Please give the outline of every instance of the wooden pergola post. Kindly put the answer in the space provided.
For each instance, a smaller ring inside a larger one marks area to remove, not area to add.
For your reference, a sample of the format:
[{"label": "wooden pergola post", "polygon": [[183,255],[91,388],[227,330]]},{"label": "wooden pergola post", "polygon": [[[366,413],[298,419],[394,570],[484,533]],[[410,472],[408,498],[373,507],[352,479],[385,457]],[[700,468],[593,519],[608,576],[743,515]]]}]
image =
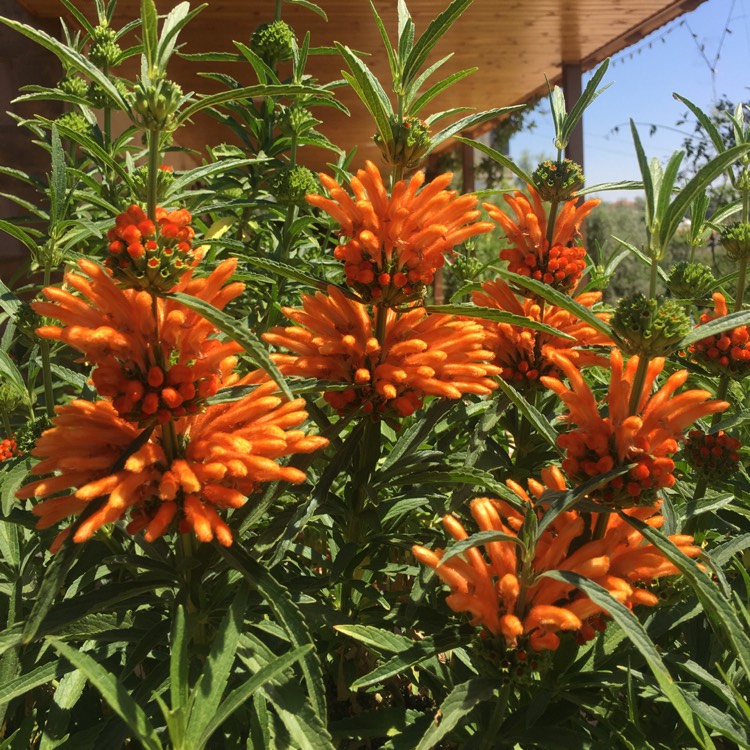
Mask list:
[{"label": "wooden pergola post", "polygon": [[[562,67],[562,86],[568,111],[569,111],[582,94],[582,71],[580,63],[564,63]],[[572,133],[568,144],[565,150],[565,156],[578,164],[583,168],[584,162],[583,129],[581,119]]]}]

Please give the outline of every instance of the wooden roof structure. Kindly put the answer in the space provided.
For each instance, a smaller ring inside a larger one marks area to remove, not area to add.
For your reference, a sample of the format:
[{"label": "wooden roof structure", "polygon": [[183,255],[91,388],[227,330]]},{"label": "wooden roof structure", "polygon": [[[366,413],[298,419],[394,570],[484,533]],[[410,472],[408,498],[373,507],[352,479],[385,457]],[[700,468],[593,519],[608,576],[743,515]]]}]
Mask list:
[{"label": "wooden roof structure", "polygon": [[[475,0],[433,52],[431,61],[453,52],[453,57],[442,69],[443,74],[476,66],[479,70],[446,91],[431,103],[432,112],[462,106],[480,110],[522,103],[546,89],[545,74],[551,82],[561,82],[564,68],[581,73],[594,67],[605,58],[637,42],[670,21],[702,4],[702,0],[497,0]],[[331,46],[335,40],[371,55],[365,60],[384,84],[389,80],[387,59],[367,0],[316,0],[328,15],[328,22],[301,6],[284,4],[283,17],[301,37],[309,29],[313,46]],[[256,26],[273,18],[274,0],[209,0],[206,9],[183,30],[180,39],[187,52],[236,51],[231,40],[248,41]],[[345,150],[358,145],[357,164],[378,154],[370,138],[375,130],[368,113],[349,89],[339,89],[336,95],[351,110],[349,117],[330,108],[318,108],[314,114],[324,121],[321,130]],[[221,71],[220,64],[190,62],[174,57],[168,73],[187,90],[210,91],[212,83],[196,76],[198,70]],[[227,139],[229,131],[213,134],[216,123],[207,116],[199,114],[194,125],[179,132],[177,141],[195,149]],[[310,56],[307,69],[322,83],[339,79],[345,65],[339,55]],[[447,0],[407,0],[419,36],[431,19],[447,5]],[[27,11],[45,23],[59,16],[62,7],[57,0],[18,0]],[[393,39],[397,23],[397,0],[373,0]],[[139,0],[118,0],[115,28],[139,15]],[[234,64],[224,69],[246,86],[257,82],[249,65]],[[330,154],[305,152],[301,157],[316,168],[331,158]],[[160,13],[166,13],[177,4],[176,0],[155,0]],[[92,9],[94,3],[78,3]]]}]

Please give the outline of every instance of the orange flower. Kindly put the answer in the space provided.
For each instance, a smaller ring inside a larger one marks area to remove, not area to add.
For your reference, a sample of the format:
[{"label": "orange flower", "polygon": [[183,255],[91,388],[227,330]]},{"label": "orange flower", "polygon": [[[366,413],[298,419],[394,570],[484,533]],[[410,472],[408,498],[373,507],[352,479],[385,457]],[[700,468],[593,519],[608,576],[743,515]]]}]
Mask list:
[{"label": "orange flower", "polygon": [[[120,418],[111,404],[104,401],[93,403],[77,400],[58,408],[52,428],[41,435],[32,454],[42,459],[32,470],[38,475],[51,474],[24,486],[16,496],[47,498],[33,508],[40,528],[47,528],[66,518],[94,509],[77,528],[73,541],[84,542],[103,526],[131,515],[128,531],[134,533],[145,528],[145,537],[149,542],[165,533],[177,517],[181,533],[192,530],[200,541],[216,539],[225,546],[232,543],[232,533],[220,514],[224,509],[241,507],[260,483],[280,480],[299,483],[305,480],[303,471],[277,463],[279,458],[299,453],[309,453],[327,445],[328,441],[295,428],[307,419],[302,398],[286,403],[264,373],[256,372],[242,379],[242,384],[258,384],[254,391],[238,401],[210,406],[204,413],[176,421],[176,446],[167,446],[166,427],[157,426],[146,443],[129,455],[129,448],[142,432],[134,425]],[[70,530],[65,528],[52,547],[57,550]],[[178,450],[169,458],[167,450]]]},{"label": "orange flower", "polygon": [[708,434],[701,430],[690,430],[684,448],[684,453],[687,460],[696,470],[711,479],[720,480],[725,480],[729,478],[739,470],[741,441],[736,438],[731,437],[721,430],[714,434]]},{"label": "orange flower", "polygon": [[14,438],[12,437],[0,440],[0,462],[4,461],[18,455],[17,445]]},{"label": "orange flower", "polygon": [[166,291],[172,288],[181,275],[197,262],[192,246],[194,231],[190,225],[191,215],[185,208],[169,211],[160,207],[156,207],[156,224],[150,220],[144,211],[137,205],[131,205],[127,211],[116,216],[115,225],[107,234],[109,254],[105,264],[123,284],[140,289]]},{"label": "orange flower", "polygon": [[329,214],[341,227],[340,233],[349,240],[335,249],[334,256],[345,263],[346,280],[364,299],[394,306],[423,293],[425,285],[432,283],[435,271],[443,266],[446,254],[472,236],[490,231],[494,227],[488,222],[478,222],[477,198],[471,195],[457,196],[456,191],[445,190],[452,178],[451,174],[440,175],[421,190],[426,175],[419,171],[408,181],[398,181],[389,196],[378,168],[368,160],[365,170],[361,170],[351,180],[354,199],[331,177],[320,173],[320,179],[331,195],[330,199],[317,195],[307,195],[308,202]]},{"label": "orange flower", "polygon": [[674,397],[676,390],[685,383],[688,374],[685,370],[674,373],[655,394],[651,395],[653,384],[664,367],[665,359],[658,358],[650,360],[635,414],[629,412],[632,387],[639,360],[638,356],[632,356],[625,367],[621,353],[613,348],[610,355],[611,367],[607,417],[600,416],[594,395],[576,367],[566,358],[554,352],[548,354],[571,383],[570,389],[555,377],[542,377],[542,383],[559,395],[570,410],[565,419],[579,427],[560,436],[557,444],[567,452],[562,468],[574,480],[581,482],[627,464],[637,464],[624,475],[615,478],[591,497],[607,506],[624,507],[653,502],[656,491],[674,485],[674,454],[686,428],[698,419],[725,410],[729,405],[726,401],[710,400],[712,394],[703,390],[688,390]]},{"label": "orange flower", "polygon": [[[446,552],[414,545],[413,553],[420,562],[431,567],[452,590],[445,602],[456,612],[469,612],[472,624],[482,626],[494,636],[502,637],[509,648],[529,647],[536,651],[556,649],[560,642],[558,631],[578,631],[579,640],[590,638],[594,630],[605,626],[601,618],[606,612],[573,586],[541,575],[551,570],[569,571],[587,577],[607,589],[614,598],[630,608],[639,604],[654,605],[659,600],[653,593],[633,585],[679,572],[654,546],[618,516],[611,514],[602,538],[580,544],[596,527],[598,514],[586,518],[574,510],[557,516],[542,532],[529,561],[524,559],[523,547],[512,541],[497,541],[484,543],[484,555],[477,546],[442,562]],[[471,504],[471,512],[480,531],[497,531],[516,538],[524,522],[524,514],[505,501],[478,497]],[[546,504],[538,502],[546,489],[566,490],[564,478],[558,469],[551,467],[542,472],[543,484],[533,479],[528,483],[537,500],[536,506],[542,518]],[[653,527],[662,526],[663,518],[651,507],[626,511]],[[468,532],[455,517],[448,515],[443,520],[446,530],[458,541],[468,538]],[[692,545],[692,536],[674,535],[669,539],[686,554],[695,557],[701,549]],[[530,504],[530,497],[519,485],[509,480],[508,485],[525,504]]]},{"label": "orange flower", "polygon": [[[486,282],[482,286],[483,292],[473,292],[472,299],[476,305],[498,309],[544,323],[574,337],[573,341],[529,328],[479,319],[486,332],[485,345],[495,353],[494,363],[502,368],[502,377],[517,386],[537,383],[540,376],[557,374],[558,370],[548,355],[550,349],[563,354],[578,367],[607,364],[607,359],[589,348],[593,346],[612,346],[610,339],[562,308],[546,304],[543,310],[535,300],[527,299],[520,303],[507,284],[501,280]],[[601,299],[601,292],[589,292],[574,298],[578,303],[590,308]],[[606,321],[609,316],[599,312],[598,317]]]},{"label": "orange flower", "polygon": [[551,244],[547,239],[548,226],[546,213],[541,198],[535,188],[528,184],[527,189],[531,198],[531,202],[523,193],[516,191],[513,196],[503,197],[515,214],[515,220],[493,204],[483,204],[490,216],[501,226],[512,246],[500,252],[500,258],[509,262],[509,271],[541,281],[563,291],[573,290],[579,282],[585,267],[585,249],[575,244],[581,223],[600,202],[597,198],[578,205],[578,197],[564,203],[556,218]]},{"label": "orange flower", "polygon": [[275,327],[263,336],[267,342],[291,350],[294,354],[275,354],[273,358],[285,374],[351,384],[351,389],[326,393],[325,398],[335,409],[342,410],[362,407],[365,412],[383,412],[392,407],[400,416],[407,416],[419,409],[426,394],[456,399],[467,393],[487,395],[496,387],[490,377],[499,373],[499,368],[487,363],[493,355],[483,347],[483,329],[476,322],[445,315],[430,315],[421,307],[401,313],[386,309],[385,337],[381,347],[373,333],[373,322],[367,307],[345,296],[336,287],[329,287],[328,294],[302,295],[303,309],[283,308],[284,314],[298,325],[290,327]]},{"label": "orange flower", "polygon": [[[217,329],[210,323],[178,302],[133,289],[121,289],[101,267],[88,260],[80,260],[79,266],[84,275],[70,273],[65,276],[66,283],[80,295],[53,286],[42,290],[49,301],[33,303],[36,313],[60,320],[63,326],[43,326],[36,331],[40,336],[61,341],[81,351],[88,361],[96,365],[92,378],[99,394],[111,400],[121,417],[144,424],[155,420],[164,421],[197,411],[205,398],[214,394],[221,383],[230,383],[240,345],[233,342],[223,343],[216,339]],[[236,259],[222,262],[207,278],[191,279],[191,272],[185,273],[174,289],[207,301],[220,309],[241,293],[244,287],[241,283],[225,284],[236,268]]]},{"label": "orange flower", "polygon": [[[750,326],[741,326],[700,340],[690,346],[689,350],[694,360],[716,374],[727,374],[732,377],[740,379],[750,374]],[[713,296],[714,304],[714,313],[704,313],[700,319],[701,325],[723,317],[729,313],[724,295],[716,292]]]}]

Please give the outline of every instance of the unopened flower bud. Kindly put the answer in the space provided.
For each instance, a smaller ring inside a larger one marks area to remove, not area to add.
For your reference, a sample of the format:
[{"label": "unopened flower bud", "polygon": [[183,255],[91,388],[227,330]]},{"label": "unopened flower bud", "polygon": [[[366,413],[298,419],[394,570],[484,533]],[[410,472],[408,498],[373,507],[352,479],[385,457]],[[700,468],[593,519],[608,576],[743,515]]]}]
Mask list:
[{"label": "unopened flower bud", "polygon": [[380,150],[386,163],[390,166],[398,165],[409,169],[417,166],[429,149],[431,144],[429,126],[423,121],[414,117],[408,117],[401,120],[393,117],[390,121],[391,133],[385,141],[379,132],[372,138]]},{"label": "unopened flower bud", "polygon": [[721,231],[720,237],[721,245],[725,248],[730,259],[737,261],[750,257],[750,224],[737,222],[724,226]]},{"label": "unopened flower bud", "polygon": [[279,204],[304,205],[306,195],[316,193],[320,190],[320,186],[314,174],[307,168],[303,166],[296,166],[289,169],[285,169],[277,173],[272,181],[272,186]]},{"label": "unopened flower bud", "polygon": [[667,283],[670,292],[677,298],[689,300],[699,300],[707,297],[715,285],[716,280],[709,266],[700,263],[685,261],[680,261],[672,267]]},{"label": "unopened flower bud", "polygon": [[292,55],[293,45],[295,41],[294,32],[286,22],[279,20],[261,25],[254,31],[250,41],[250,47],[267,65],[272,66],[277,62],[289,59]]},{"label": "unopened flower bud", "polygon": [[79,76],[73,75],[68,75],[58,83],[57,88],[67,95],[76,96],[82,98],[86,97],[88,89],[88,85],[85,79]]},{"label": "unopened flower bud", "polygon": [[532,179],[543,201],[568,201],[584,184],[584,178],[581,166],[569,159],[566,158],[559,162],[555,160],[548,160],[541,162],[532,174]]},{"label": "unopened flower bud", "polygon": [[93,36],[92,45],[89,51],[89,60],[99,68],[103,68],[115,65],[118,61],[122,52],[120,47],[116,42],[116,34],[114,30],[107,26],[100,26],[95,27]]},{"label": "unopened flower bud", "polygon": [[680,341],[691,329],[690,319],[680,304],[673,300],[659,300],[647,297],[640,292],[620,300],[611,321],[612,327],[621,339],[627,353],[653,357],[666,356],[674,352]]}]

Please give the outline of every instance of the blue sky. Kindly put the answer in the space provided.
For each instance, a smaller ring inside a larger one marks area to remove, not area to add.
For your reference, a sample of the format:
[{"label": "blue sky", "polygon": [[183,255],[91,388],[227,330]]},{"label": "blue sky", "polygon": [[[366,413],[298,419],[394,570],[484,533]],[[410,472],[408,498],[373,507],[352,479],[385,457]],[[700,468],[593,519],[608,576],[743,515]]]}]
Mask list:
[{"label": "blue sky", "polygon": [[[674,129],[687,108],[671,96],[676,91],[705,110],[710,110],[716,98],[727,96],[731,101],[750,100],[750,0],[708,0],[702,5],[612,58],[604,82],[614,84],[593,103],[584,116],[585,174],[588,185],[605,182],[640,178],[628,122],[630,117],[636,121],[647,156],[665,162],[674,151],[681,148],[684,135]],[[542,155],[548,158],[554,155],[552,122],[545,107],[544,113],[537,116],[537,128],[518,135],[510,143],[511,156],[517,158],[526,151],[535,161]],[[610,200],[636,195],[619,191],[600,195]],[[651,123],[660,127],[652,137],[649,133]],[[693,132],[691,124],[682,126],[681,130]]]}]

